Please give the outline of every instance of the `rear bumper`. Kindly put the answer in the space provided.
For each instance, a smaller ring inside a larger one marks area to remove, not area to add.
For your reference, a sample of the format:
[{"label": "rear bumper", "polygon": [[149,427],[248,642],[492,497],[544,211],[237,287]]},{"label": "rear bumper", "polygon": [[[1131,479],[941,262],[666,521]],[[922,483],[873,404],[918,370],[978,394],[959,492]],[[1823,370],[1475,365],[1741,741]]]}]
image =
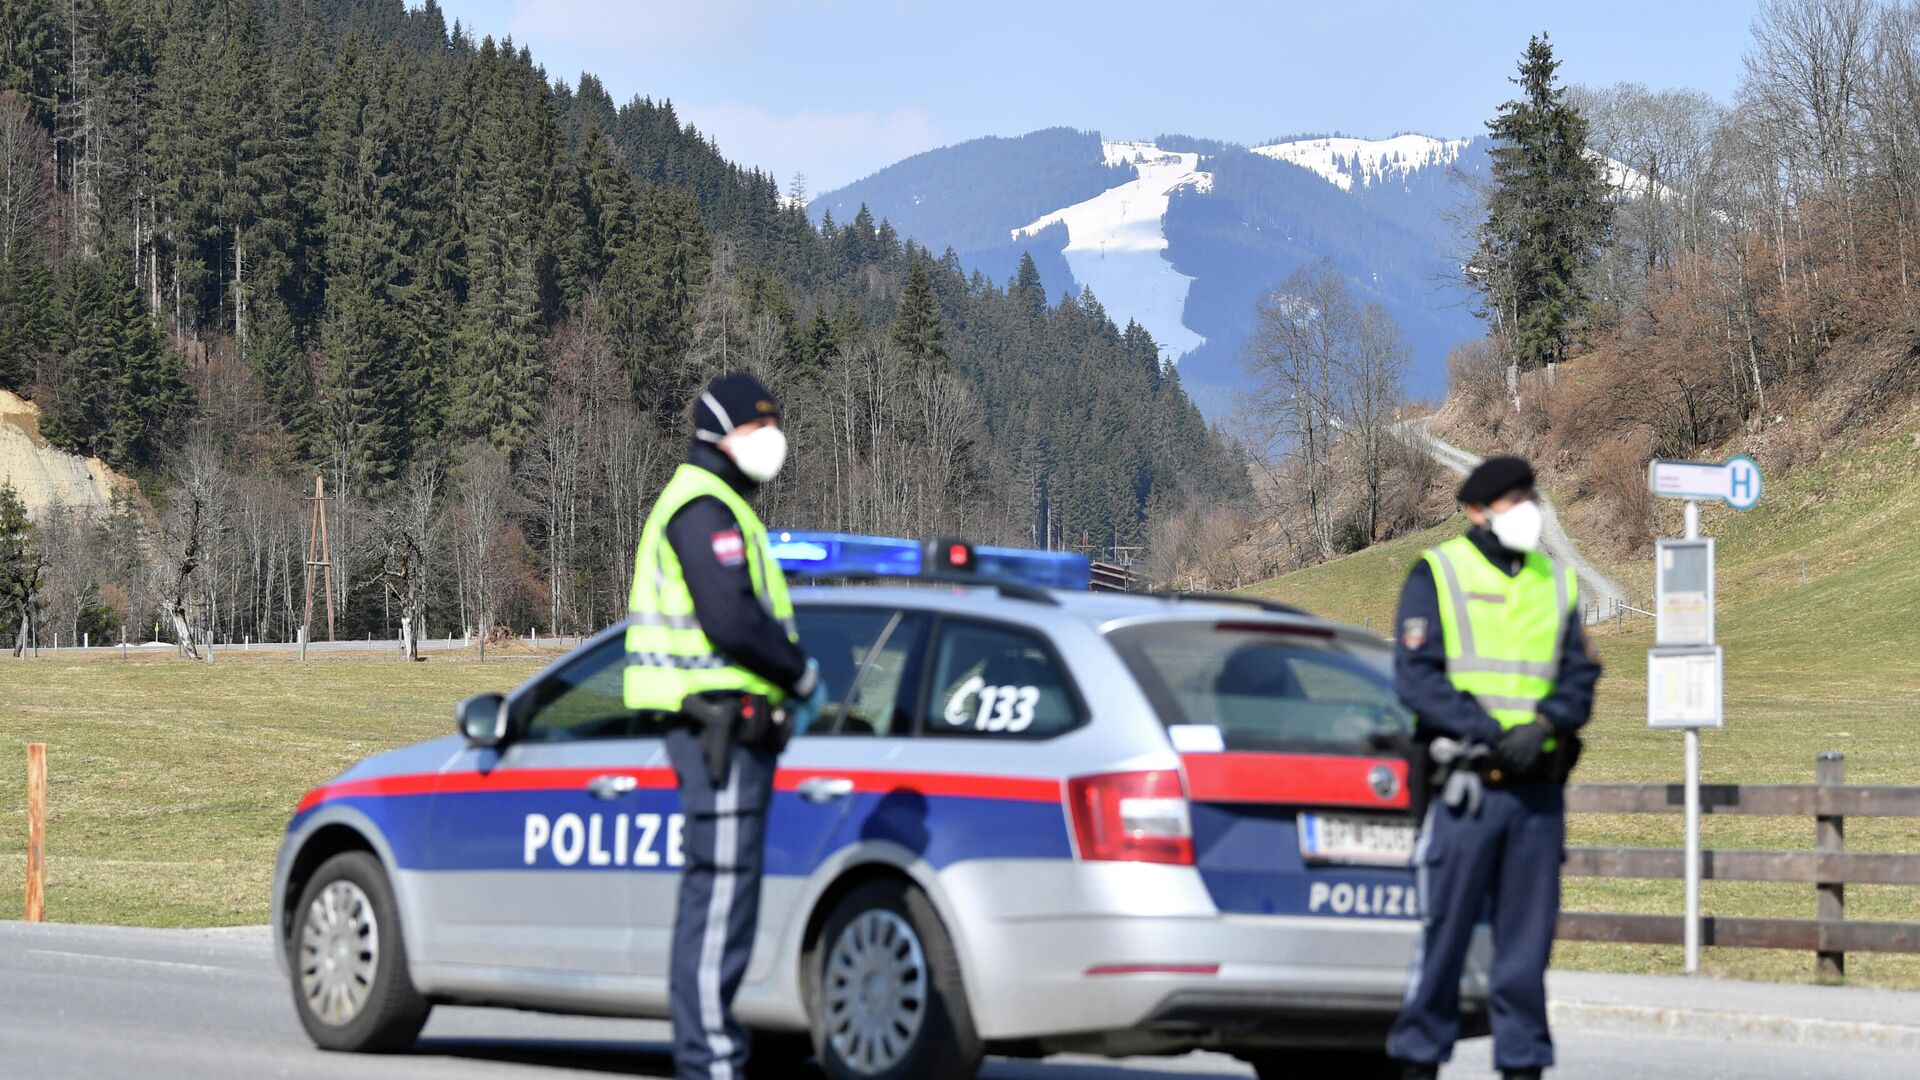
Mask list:
[{"label": "rear bumper", "polygon": [[[1280,1044],[1378,1045],[1400,1007],[1419,924],[1415,920],[1306,916],[1220,915],[1193,868],[1141,864],[1008,861],[959,864],[942,874],[942,884],[961,924],[956,934],[975,1022],[983,1037],[996,1040],[1033,1039],[1052,1047],[1124,1052],[1191,1046]],[[1477,940],[1463,983],[1463,1011],[1477,1016],[1484,1000],[1489,941]]]}]

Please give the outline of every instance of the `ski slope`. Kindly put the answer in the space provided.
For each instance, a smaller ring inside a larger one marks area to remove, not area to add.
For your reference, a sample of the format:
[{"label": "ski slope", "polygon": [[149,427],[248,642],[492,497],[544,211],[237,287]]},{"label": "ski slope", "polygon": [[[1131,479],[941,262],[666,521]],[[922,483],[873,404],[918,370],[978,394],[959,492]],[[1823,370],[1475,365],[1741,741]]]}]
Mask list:
[{"label": "ski slope", "polygon": [[1306,167],[1343,190],[1351,190],[1357,180],[1361,187],[1397,180],[1418,169],[1453,163],[1468,145],[1469,140],[1442,140],[1419,134],[1406,134],[1383,140],[1334,137],[1298,140],[1255,147],[1251,152]]},{"label": "ski slope", "polygon": [[1167,152],[1148,142],[1102,142],[1107,165],[1132,165],[1136,178],[1085,201],[1048,214],[1011,233],[1016,242],[1055,224],[1065,224],[1070,239],[1063,253],[1076,282],[1091,289],[1116,323],[1136,320],[1154,336],[1164,361],[1174,362],[1206,340],[1185,326],[1183,318],[1188,291],[1193,279],[1176,271],[1163,255],[1167,246],[1163,220],[1175,191],[1211,191],[1212,175],[1198,169],[1199,154]]}]

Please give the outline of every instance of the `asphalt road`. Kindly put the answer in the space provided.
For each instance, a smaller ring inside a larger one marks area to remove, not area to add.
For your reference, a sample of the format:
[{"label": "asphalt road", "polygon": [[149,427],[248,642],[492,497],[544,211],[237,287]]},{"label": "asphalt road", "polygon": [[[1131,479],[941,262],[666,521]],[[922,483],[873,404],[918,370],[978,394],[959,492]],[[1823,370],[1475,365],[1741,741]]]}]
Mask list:
[{"label": "asphalt road", "polygon": [[[15,1080],[136,1076],[153,1080],[223,1080],[245,1078],[558,1078],[617,1074],[660,1077],[672,1075],[663,1024],[545,1016],[496,1010],[438,1009],[413,1054],[387,1057],[330,1056],[311,1047],[298,1024],[262,930],[163,931],[0,923],[0,1077]],[[1871,1080],[1920,1076],[1920,1058],[1772,1044],[1693,1041],[1652,1035],[1633,1038],[1561,1033],[1561,1080],[1612,1080],[1629,1077],[1744,1078],[1844,1077]],[[983,1071],[983,1080],[1180,1080],[1197,1076],[1251,1076],[1246,1066],[1214,1054],[1119,1062],[1063,1057],[1041,1062],[994,1061]],[[1466,1044],[1443,1076],[1455,1080],[1492,1078],[1487,1040]]]}]

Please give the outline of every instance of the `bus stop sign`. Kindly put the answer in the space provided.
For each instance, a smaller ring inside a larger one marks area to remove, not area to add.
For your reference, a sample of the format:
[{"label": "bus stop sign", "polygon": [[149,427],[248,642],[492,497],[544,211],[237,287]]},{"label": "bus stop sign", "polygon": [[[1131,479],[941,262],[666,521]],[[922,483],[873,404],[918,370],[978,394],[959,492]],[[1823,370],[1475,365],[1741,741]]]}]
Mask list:
[{"label": "bus stop sign", "polygon": [[1718,500],[1737,510],[1746,511],[1758,503],[1762,488],[1762,477],[1759,467],[1750,457],[1740,455],[1718,464],[1655,459],[1650,465],[1649,488],[1656,496],[1698,501]]}]

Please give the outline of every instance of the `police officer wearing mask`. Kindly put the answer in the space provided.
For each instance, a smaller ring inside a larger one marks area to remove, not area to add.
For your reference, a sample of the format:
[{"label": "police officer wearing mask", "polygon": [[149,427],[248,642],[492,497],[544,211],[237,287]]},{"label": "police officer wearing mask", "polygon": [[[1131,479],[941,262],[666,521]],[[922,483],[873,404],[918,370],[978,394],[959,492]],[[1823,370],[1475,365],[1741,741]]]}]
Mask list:
[{"label": "police officer wearing mask", "polygon": [[1536,1078],[1554,1062],[1543,982],[1559,910],[1564,834],[1563,785],[1578,754],[1577,732],[1589,719],[1600,667],[1589,652],[1580,622],[1575,575],[1537,552],[1543,521],[1530,465],[1517,457],[1496,457],[1473,469],[1458,493],[1472,526],[1467,533],[1426,552],[1409,574],[1399,602],[1395,675],[1399,696],[1418,715],[1417,741],[1431,753],[1438,793],[1429,801],[1414,853],[1425,920],[1404,1005],[1389,1035],[1388,1050],[1409,1079],[1435,1077],[1459,1036],[1459,982],[1475,925],[1490,907],[1494,945],[1490,1007],[1496,1065],[1509,1080]]},{"label": "police officer wearing mask", "polygon": [[683,801],[685,859],[672,940],[670,990],[676,1076],[684,1080],[741,1080],[748,1057],[748,1033],[730,1007],[749,962],[757,921],[767,811],[778,753],[791,733],[816,719],[827,697],[819,672],[798,644],[791,604],[780,567],[770,553],[766,528],[746,499],[774,477],[784,461],[787,445],[773,398],[755,378],[737,373],[713,381],[694,404],[695,440],[648,517],[639,545],[626,640],[625,703],[629,709],[678,714],[665,740]]}]

